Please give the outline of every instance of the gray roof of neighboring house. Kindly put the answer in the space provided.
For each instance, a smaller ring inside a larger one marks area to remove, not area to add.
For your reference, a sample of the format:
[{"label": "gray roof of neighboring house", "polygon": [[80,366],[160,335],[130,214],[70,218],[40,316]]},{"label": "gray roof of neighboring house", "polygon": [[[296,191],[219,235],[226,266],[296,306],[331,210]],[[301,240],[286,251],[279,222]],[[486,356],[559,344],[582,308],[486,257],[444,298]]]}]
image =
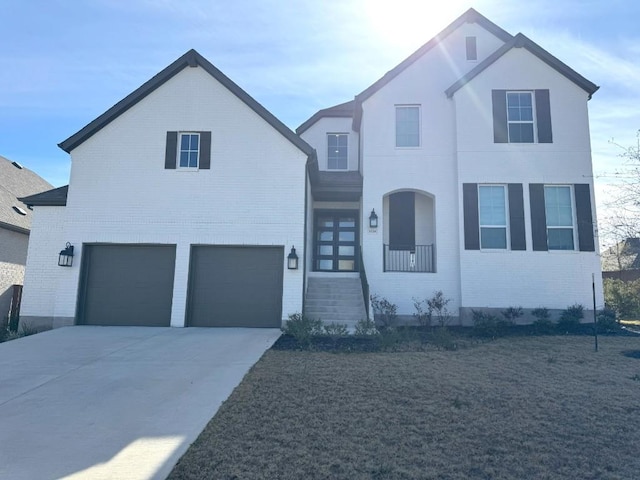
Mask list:
[{"label": "gray roof of neighboring house", "polygon": [[196,51],[191,49],[167,67],[137,89],[73,135],[60,143],[59,147],[68,153],[92,136],[105,126],[114,120],[184,69],[188,67],[201,67],[254,111],[280,133],[310,158],[315,155],[315,150],[236,84]]},{"label": "gray roof of neighboring house", "polygon": [[353,117],[355,101],[351,100],[331,107],[320,110],[296,129],[296,133],[300,135],[314,124],[321,118],[328,117],[344,117],[349,118]]},{"label": "gray roof of neighboring house", "polygon": [[19,165],[17,162],[13,162],[0,155],[0,228],[4,228],[24,233],[29,233],[31,224],[32,212],[20,198],[50,189],[52,185],[32,171]]},{"label": "gray roof of neighboring house", "polygon": [[495,62],[513,48],[524,48],[561,74],[566,77],[588,93],[590,98],[599,88],[598,86],[588,80],[542,48],[523,34],[519,33],[512,39],[506,43],[451,86],[445,92],[449,98],[457,91]]},{"label": "gray roof of neighboring house", "polygon": [[627,238],[604,251],[601,255],[602,272],[613,272],[623,270],[631,270],[640,269],[640,238]]},{"label": "gray roof of neighboring house", "polygon": [[68,185],[64,186],[26,197],[20,198],[21,201],[27,205],[32,206],[66,206],[68,190]]}]

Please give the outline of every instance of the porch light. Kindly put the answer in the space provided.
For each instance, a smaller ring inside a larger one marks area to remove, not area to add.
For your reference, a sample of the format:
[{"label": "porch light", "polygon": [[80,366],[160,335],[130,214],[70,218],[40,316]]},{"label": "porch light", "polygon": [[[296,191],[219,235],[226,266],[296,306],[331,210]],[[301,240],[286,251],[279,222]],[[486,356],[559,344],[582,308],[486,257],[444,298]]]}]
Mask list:
[{"label": "porch light", "polygon": [[60,251],[58,263],[59,266],[67,267],[71,267],[73,259],[74,253],[73,254],[74,248],[68,241],[65,247],[62,251]]},{"label": "porch light", "polygon": [[287,258],[287,262],[288,268],[293,270],[298,269],[298,257],[294,246],[292,246],[291,250]]},{"label": "porch light", "polygon": [[376,213],[375,214],[375,209],[372,209],[372,211],[369,217],[369,224],[370,228],[377,228],[378,226],[378,217]]}]

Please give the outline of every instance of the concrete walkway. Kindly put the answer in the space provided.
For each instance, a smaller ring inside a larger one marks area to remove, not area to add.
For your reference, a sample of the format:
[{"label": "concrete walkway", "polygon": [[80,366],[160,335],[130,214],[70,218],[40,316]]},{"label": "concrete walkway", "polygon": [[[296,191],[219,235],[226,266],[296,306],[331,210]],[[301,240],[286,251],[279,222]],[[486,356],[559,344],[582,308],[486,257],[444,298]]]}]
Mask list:
[{"label": "concrete walkway", "polygon": [[164,479],[177,461],[206,425],[251,367],[281,334],[276,329],[220,329],[128,327],[90,327],[77,326],[63,328],[0,344],[0,478],[16,480],[77,479]]}]

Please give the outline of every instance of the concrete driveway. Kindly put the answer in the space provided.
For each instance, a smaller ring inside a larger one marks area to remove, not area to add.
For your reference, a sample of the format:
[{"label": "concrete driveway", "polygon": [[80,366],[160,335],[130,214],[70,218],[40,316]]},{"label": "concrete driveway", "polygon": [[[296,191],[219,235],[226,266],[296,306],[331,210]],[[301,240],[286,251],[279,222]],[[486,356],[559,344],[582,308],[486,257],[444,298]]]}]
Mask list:
[{"label": "concrete driveway", "polygon": [[281,334],[277,329],[222,329],[76,326],[58,329],[0,344],[0,478],[5,479],[163,479],[251,367]]}]

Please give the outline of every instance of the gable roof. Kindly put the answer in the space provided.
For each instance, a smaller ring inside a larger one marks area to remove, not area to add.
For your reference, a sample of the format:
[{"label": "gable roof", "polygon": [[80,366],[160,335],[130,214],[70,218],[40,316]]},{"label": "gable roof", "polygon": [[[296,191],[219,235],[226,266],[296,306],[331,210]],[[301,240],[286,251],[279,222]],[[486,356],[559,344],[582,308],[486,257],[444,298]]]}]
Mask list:
[{"label": "gable roof", "polygon": [[353,117],[355,101],[351,100],[328,108],[323,109],[317,112],[311,117],[296,129],[296,132],[299,136],[301,134],[322,118],[327,117],[342,117],[349,118]]},{"label": "gable roof", "polygon": [[603,272],[614,272],[622,270],[633,270],[640,269],[640,238],[628,238],[619,242],[615,245],[609,248],[601,254],[601,264]]},{"label": "gable roof", "polygon": [[32,215],[32,211],[27,208],[27,204],[20,200],[21,197],[50,189],[52,186],[48,182],[32,171],[22,166],[16,162],[12,162],[4,157],[0,156],[0,227],[23,233],[29,233]]},{"label": "gable roof", "polygon": [[354,131],[359,131],[362,118],[362,103],[382,88],[433,48],[462,25],[466,23],[476,23],[503,41],[508,42],[514,39],[510,34],[472,8],[470,8],[434,37],[377,81],[355,97],[355,113],[353,125]]},{"label": "gable roof", "polygon": [[66,206],[68,191],[68,185],[64,186],[33,195],[32,195],[18,199],[29,206]]},{"label": "gable roof", "polygon": [[591,82],[564,63],[552,55],[521,33],[518,33],[515,37],[501,47],[452,85],[445,92],[449,99],[453,94],[494,63],[508,52],[514,48],[524,48],[584,90],[589,94],[589,98],[600,88]]},{"label": "gable roof", "polygon": [[286,126],[265,108],[195,50],[191,49],[163,70],[76,133],[57,145],[68,153],[88,139],[100,130],[139,102],[184,69],[188,67],[201,67],[266,121],[281,134],[309,157],[315,155],[315,150]]}]

